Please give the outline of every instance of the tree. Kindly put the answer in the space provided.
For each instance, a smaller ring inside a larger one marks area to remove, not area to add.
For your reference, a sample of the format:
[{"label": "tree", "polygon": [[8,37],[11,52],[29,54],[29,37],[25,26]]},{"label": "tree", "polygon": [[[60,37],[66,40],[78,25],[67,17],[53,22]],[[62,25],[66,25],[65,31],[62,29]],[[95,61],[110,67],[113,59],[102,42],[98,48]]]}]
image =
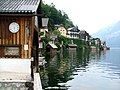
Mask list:
[{"label": "tree", "polygon": [[60,36],[60,31],[56,30],[54,30],[53,33],[54,34],[58,36]]},{"label": "tree", "polygon": [[56,24],[61,25],[59,24],[63,24],[65,28],[73,27],[74,26],[72,21],[70,20],[68,16],[64,11],[58,10],[56,9],[54,4],[52,2],[51,5],[46,4],[42,3],[41,6],[41,12],[43,15],[43,17],[45,17],[49,18],[49,29],[53,30],[54,29],[54,25]]}]

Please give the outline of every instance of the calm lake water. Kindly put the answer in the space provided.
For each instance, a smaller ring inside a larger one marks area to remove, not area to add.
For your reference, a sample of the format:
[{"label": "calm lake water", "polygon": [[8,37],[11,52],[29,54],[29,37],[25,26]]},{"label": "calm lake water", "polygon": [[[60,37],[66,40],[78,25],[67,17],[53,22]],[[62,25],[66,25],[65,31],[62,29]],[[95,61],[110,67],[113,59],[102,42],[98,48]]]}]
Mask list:
[{"label": "calm lake water", "polygon": [[45,60],[46,58],[47,63],[44,68],[41,68],[40,74],[41,76],[43,88],[52,87],[65,87],[69,89],[67,90],[120,90],[120,49],[110,49],[112,50],[98,52],[85,50],[71,51],[62,51],[54,56],[55,55],[51,55],[47,54]]},{"label": "calm lake water", "polygon": [[27,86],[30,85],[22,82],[0,82],[0,90],[34,90],[31,88],[32,86],[31,87]]}]

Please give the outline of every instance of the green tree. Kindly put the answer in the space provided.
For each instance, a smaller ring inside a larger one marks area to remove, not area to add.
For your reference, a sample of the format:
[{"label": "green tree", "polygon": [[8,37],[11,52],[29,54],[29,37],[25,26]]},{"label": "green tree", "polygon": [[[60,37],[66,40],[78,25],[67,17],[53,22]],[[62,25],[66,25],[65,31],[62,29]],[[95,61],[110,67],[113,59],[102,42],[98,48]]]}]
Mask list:
[{"label": "green tree", "polygon": [[62,24],[66,27],[65,28],[73,27],[74,26],[72,21],[70,20],[68,16],[64,11],[58,10],[56,9],[54,4],[52,3],[50,4],[52,5],[50,5],[43,3],[41,5],[41,12],[44,18],[45,17],[49,18],[49,29],[52,29],[50,30],[54,29],[54,25],[57,24],[59,25]]},{"label": "green tree", "polygon": [[58,36],[60,36],[60,31],[56,30],[55,29],[52,33]]}]

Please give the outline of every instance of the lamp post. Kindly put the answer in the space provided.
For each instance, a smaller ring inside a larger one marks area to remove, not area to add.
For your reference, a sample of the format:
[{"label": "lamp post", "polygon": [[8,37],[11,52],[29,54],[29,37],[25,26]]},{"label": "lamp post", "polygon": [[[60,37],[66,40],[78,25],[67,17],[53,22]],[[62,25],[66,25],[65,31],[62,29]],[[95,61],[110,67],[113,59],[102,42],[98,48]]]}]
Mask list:
[{"label": "lamp post", "polygon": [[49,19],[50,18],[42,18],[42,27],[47,28],[48,23]]},{"label": "lamp post", "polygon": [[40,54],[41,56],[41,49],[43,48],[43,44],[42,37],[45,37],[45,31],[48,31],[48,24],[49,18],[42,18],[42,29],[40,29],[40,33],[43,33],[43,35],[40,35],[39,40],[39,44]]},{"label": "lamp post", "polygon": [[41,37],[45,37],[45,31],[48,31],[48,26],[47,28],[48,24],[49,18],[42,18],[42,30],[41,28],[40,33],[44,34],[42,35],[39,36]]}]

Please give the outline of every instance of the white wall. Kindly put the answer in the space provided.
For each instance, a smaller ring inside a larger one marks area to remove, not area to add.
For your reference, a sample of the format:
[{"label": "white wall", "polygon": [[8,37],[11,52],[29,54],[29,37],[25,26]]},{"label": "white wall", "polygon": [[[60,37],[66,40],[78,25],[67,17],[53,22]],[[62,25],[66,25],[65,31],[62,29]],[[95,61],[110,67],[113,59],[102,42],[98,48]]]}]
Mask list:
[{"label": "white wall", "polygon": [[14,58],[10,59],[6,58],[8,59],[4,58],[6,59],[2,58],[0,58],[0,72],[14,72],[18,73],[16,72],[21,73],[26,73],[30,74],[31,72],[31,59],[12,59]]}]

